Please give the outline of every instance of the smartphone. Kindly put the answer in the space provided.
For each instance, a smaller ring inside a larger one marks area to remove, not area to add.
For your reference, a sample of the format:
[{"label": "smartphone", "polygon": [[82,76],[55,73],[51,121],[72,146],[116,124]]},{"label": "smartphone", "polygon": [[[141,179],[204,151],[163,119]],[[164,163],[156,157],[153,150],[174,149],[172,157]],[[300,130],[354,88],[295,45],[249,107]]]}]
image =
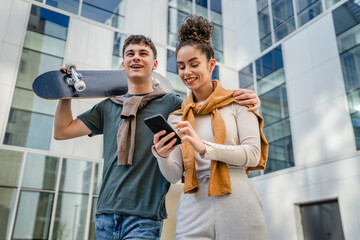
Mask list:
[{"label": "smartphone", "polygon": [[161,114],[157,114],[146,118],[144,120],[145,123],[150,129],[154,134],[158,133],[159,131],[166,130],[166,134],[161,136],[160,138],[161,138],[167,135],[172,132],[175,132],[175,136],[167,141],[165,144],[166,145],[174,138],[178,139],[177,140],[174,145],[181,144],[181,140],[180,138],[173,128],[172,128]]}]

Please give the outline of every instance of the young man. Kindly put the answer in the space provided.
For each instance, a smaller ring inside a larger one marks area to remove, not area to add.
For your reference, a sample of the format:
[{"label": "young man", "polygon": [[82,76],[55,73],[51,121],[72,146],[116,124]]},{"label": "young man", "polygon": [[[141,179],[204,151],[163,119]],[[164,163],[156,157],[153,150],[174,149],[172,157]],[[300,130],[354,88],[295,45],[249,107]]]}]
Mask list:
[{"label": "young man", "polygon": [[[124,60],[122,64],[128,78],[128,93],[121,97],[103,100],[88,111],[73,119],[70,100],[60,100],[55,114],[54,129],[54,137],[59,140],[73,138],[86,135],[93,136],[99,134],[103,134],[104,145],[103,150],[104,165],[103,170],[103,180],[98,200],[96,218],[96,233],[97,239],[160,239],[163,221],[167,216],[165,205],[165,196],[171,184],[161,175],[156,158],[151,154],[151,147],[153,143],[153,135],[144,123],[144,118],[161,113],[166,119],[171,112],[181,108],[182,99],[174,94],[166,94],[152,89],[151,80],[152,73],[158,65],[156,48],[150,39],[140,35],[131,35],[125,41],[123,49]],[[235,93],[239,99],[246,99],[244,104],[254,103],[259,106],[258,98],[252,91],[240,90]]]}]

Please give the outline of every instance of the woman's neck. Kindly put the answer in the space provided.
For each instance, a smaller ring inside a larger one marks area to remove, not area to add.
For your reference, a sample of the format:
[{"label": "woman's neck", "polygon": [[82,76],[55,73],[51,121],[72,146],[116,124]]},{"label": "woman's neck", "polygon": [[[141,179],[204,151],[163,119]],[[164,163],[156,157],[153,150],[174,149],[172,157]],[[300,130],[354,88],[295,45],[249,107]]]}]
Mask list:
[{"label": "woman's neck", "polygon": [[211,80],[209,81],[201,87],[195,90],[193,90],[194,98],[194,102],[200,102],[204,101],[213,93],[214,89],[213,85]]}]

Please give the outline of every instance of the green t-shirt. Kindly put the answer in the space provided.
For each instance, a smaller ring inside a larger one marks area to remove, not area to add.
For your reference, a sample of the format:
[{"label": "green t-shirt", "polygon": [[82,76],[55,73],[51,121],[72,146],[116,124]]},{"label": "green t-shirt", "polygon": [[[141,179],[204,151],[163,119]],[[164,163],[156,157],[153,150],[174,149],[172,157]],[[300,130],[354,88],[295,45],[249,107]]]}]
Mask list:
[{"label": "green t-shirt", "polygon": [[[152,155],[151,148],[153,144],[153,134],[144,122],[144,118],[157,114],[162,114],[166,119],[171,112],[181,107],[182,99],[174,94],[167,94],[160,98],[154,99],[137,112],[136,121],[135,146],[132,166],[118,166],[117,161],[117,136],[118,128],[121,118],[122,106],[118,105],[107,99],[97,104],[90,110],[78,116],[92,132],[91,136],[99,134],[103,134],[103,154],[104,162],[102,184],[98,199],[97,210],[97,214],[112,213],[116,214],[135,215],[155,219],[163,219],[167,217],[165,206],[165,196],[169,189],[170,183],[161,175],[156,158]],[[125,97],[129,97],[132,95],[126,94]]]}]

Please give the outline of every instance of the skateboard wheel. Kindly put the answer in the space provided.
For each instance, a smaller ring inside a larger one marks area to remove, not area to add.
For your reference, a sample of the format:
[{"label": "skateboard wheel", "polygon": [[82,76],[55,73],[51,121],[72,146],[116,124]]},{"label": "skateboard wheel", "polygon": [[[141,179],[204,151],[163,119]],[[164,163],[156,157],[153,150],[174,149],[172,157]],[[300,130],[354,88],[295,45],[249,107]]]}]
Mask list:
[{"label": "skateboard wheel", "polygon": [[65,64],[65,66],[67,70],[67,71],[71,72],[71,68],[72,68],[76,69],[76,65],[73,63],[69,62]]},{"label": "skateboard wheel", "polygon": [[86,89],[86,85],[84,81],[77,81],[76,83],[75,81],[74,87],[76,91],[81,92],[85,90]]},{"label": "skateboard wheel", "polygon": [[155,90],[155,88],[159,88],[160,86],[160,82],[157,78],[153,78],[152,81],[152,86]]}]

